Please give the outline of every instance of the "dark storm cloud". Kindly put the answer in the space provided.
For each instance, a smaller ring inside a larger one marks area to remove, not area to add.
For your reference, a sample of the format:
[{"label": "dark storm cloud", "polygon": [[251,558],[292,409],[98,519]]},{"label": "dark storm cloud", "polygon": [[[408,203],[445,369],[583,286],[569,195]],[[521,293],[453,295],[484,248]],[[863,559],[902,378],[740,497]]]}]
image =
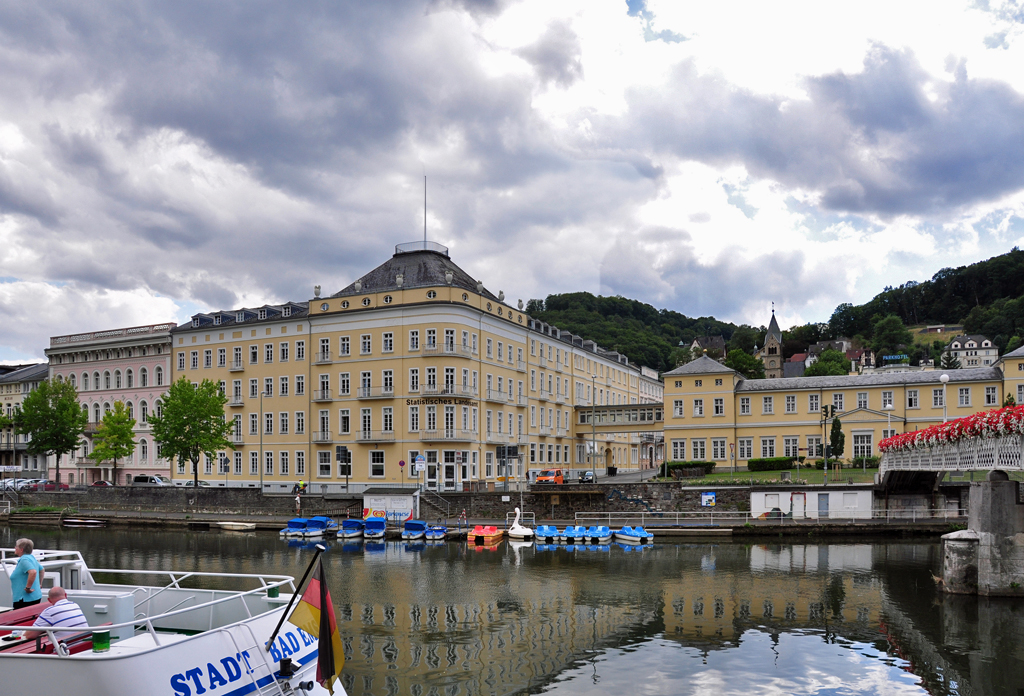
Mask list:
[{"label": "dark storm cloud", "polygon": [[963,206],[994,199],[1024,187],[1024,98],[1005,83],[969,78],[962,63],[955,70],[953,83],[936,85],[939,97],[932,102],[924,92],[930,79],[910,53],[878,46],[867,56],[863,73],[836,73],[806,80],[810,100],[802,101],[754,94],[731,86],[714,75],[699,75],[692,64],[679,65],[668,89],[634,91],[630,100],[632,117],[626,121],[608,119],[604,133],[609,141],[635,143],[645,133],[649,149],[707,162],[744,164],[751,173],[820,192],[825,208],[862,213],[944,215]]}]

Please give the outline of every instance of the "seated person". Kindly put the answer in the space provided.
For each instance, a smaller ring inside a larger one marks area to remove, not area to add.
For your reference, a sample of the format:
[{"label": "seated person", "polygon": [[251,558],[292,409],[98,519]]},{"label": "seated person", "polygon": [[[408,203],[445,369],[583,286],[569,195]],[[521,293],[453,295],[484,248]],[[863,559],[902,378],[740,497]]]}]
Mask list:
[{"label": "seated person", "polygon": [[[49,590],[48,600],[51,604],[37,618],[32,626],[45,628],[59,626],[80,629],[76,631],[68,631],[54,632],[57,640],[80,632],[88,626],[88,622],[79,606],[68,599],[65,591],[62,587],[56,586]],[[24,637],[31,639],[41,635],[45,635],[45,631],[29,630],[25,632]]]}]

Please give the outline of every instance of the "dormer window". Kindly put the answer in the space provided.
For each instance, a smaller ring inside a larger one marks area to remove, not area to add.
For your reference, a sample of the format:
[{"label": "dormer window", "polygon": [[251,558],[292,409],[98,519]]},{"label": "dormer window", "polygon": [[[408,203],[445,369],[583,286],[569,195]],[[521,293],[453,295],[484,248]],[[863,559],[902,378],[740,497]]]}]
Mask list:
[{"label": "dormer window", "polygon": [[982,343],[982,347],[989,347],[991,346],[991,342],[986,340]]},{"label": "dormer window", "polygon": [[960,348],[960,344],[958,343],[954,343],[951,348],[958,349]]},{"label": "dormer window", "polygon": [[291,316],[291,309],[293,309],[289,306],[284,306],[282,312],[282,316],[287,317]]},{"label": "dormer window", "polygon": [[199,327],[199,318],[193,318],[192,321],[192,327],[195,328]]},{"label": "dormer window", "polygon": [[236,322],[240,323],[244,321],[244,312],[241,312],[241,311],[236,313]]},{"label": "dormer window", "polygon": [[221,316],[217,314],[214,318],[214,325],[220,325],[222,320]]},{"label": "dormer window", "polygon": [[267,317],[267,313],[266,309],[260,309],[258,313],[258,319],[261,320],[265,320]]}]

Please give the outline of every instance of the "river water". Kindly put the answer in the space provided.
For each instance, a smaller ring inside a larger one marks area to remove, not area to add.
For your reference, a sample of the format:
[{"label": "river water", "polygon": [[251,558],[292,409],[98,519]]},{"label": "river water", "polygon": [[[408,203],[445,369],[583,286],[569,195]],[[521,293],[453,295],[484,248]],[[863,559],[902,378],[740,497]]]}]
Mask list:
[{"label": "river water", "polygon": [[[490,549],[465,545],[331,544],[325,558],[347,659],[343,682],[349,694],[444,696],[487,694],[651,694],[1024,694],[1024,601],[943,596],[932,581],[941,564],[938,542],[847,541],[820,543],[763,543],[711,542],[660,543],[651,548],[608,546],[575,549],[502,543]],[[91,567],[301,574],[313,551],[266,533],[105,530],[4,530],[2,543],[10,547],[18,536],[30,536],[39,547],[80,550]]]}]

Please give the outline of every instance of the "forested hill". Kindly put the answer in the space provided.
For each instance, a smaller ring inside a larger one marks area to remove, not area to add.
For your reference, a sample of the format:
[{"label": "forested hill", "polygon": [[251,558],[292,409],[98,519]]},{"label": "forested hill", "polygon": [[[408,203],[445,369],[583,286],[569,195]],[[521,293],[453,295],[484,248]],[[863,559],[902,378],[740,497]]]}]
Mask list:
[{"label": "forested hill", "polygon": [[[876,322],[893,313],[908,326],[930,324],[963,324],[966,333],[980,333],[992,338],[1002,352],[1021,346],[1024,338],[1024,253],[1015,246],[1010,252],[972,265],[940,269],[929,281],[909,281],[897,287],[888,287],[864,305],[840,304],[828,322],[791,327],[784,331],[784,357],[802,351],[815,341],[843,336],[870,347]],[[764,342],[764,327],[738,326],[709,317],[691,318],[671,310],[662,310],[629,298],[596,296],[586,292],[549,295],[546,300],[531,300],[526,310],[537,319],[597,342],[603,348],[615,350],[627,356],[632,362],[665,371],[690,357],[677,351],[680,341],[687,345],[697,336],[722,334],[729,343],[728,348],[748,351]]]},{"label": "forested hill", "polygon": [[696,336],[721,334],[728,340],[737,328],[735,324],[721,322],[711,317],[691,318],[671,310],[660,310],[648,304],[621,297],[596,296],[586,292],[548,295],[547,300],[531,300],[526,311],[534,318],[594,341],[603,348],[617,351],[627,356],[632,362],[664,371],[675,367],[671,354],[681,341],[690,344]]}]

